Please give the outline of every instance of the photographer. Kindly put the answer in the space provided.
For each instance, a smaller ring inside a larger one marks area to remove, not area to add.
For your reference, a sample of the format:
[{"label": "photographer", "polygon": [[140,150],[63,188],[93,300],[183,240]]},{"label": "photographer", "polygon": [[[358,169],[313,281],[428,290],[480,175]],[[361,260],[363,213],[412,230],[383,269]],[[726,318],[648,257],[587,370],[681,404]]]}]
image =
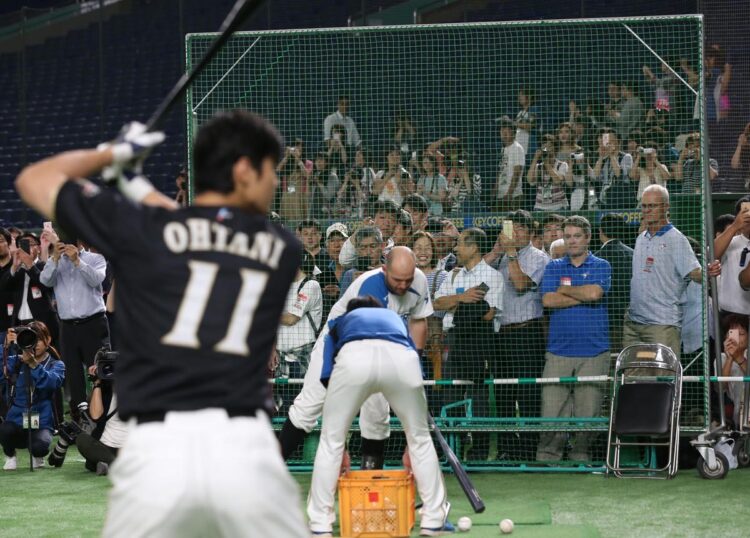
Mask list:
[{"label": "photographer", "polygon": [[634,162],[632,167],[629,172],[630,178],[634,181],[638,181],[637,201],[640,202],[643,192],[648,186],[656,184],[666,187],[671,175],[666,165],[660,162],[658,156],[658,147],[656,142],[647,140],[643,147],[639,146],[634,153]]},{"label": "photographer", "polygon": [[87,400],[84,372],[84,365],[89,367],[98,349],[109,346],[109,327],[105,312],[105,305],[103,297],[103,286],[106,276],[106,262],[103,255],[83,249],[82,242],[65,244],[56,237],[51,236],[52,253],[40,274],[40,284],[54,289],[60,321],[60,346],[68,374],[66,379],[71,417],[76,421],[79,417],[78,405]]},{"label": "photographer", "polygon": [[530,186],[536,186],[535,211],[556,211],[569,208],[565,188],[573,186],[572,171],[566,161],[561,161],[556,158],[557,152],[557,143],[554,135],[545,135],[542,148],[535,152],[527,176],[527,181]]},{"label": "photographer", "polygon": [[[86,459],[85,468],[99,475],[107,475],[110,465],[116,457],[120,448],[124,445],[128,432],[128,425],[121,420],[117,412],[117,401],[111,381],[112,368],[102,368],[102,359],[109,362],[116,359],[117,353],[101,349],[97,354],[96,364],[92,365],[88,370],[89,377],[93,379],[92,391],[89,403],[89,417],[98,425],[91,434],[83,432],[78,435],[76,442],[79,452]],[[101,436],[97,435],[97,431],[101,431]]]},{"label": "photographer", "polygon": [[598,209],[625,208],[631,207],[634,194],[629,181],[629,173],[633,163],[632,156],[620,150],[620,142],[616,133],[610,129],[603,127],[598,136],[598,149],[594,166],[589,174],[590,178],[599,188],[597,205]]},{"label": "photographer", "polygon": [[0,378],[7,378],[11,384],[10,407],[4,421],[0,426],[0,443],[6,456],[3,470],[13,470],[17,469],[16,448],[29,448],[33,458],[33,468],[43,467],[43,458],[49,451],[55,425],[54,421],[53,402],[55,392],[62,387],[65,376],[65,367],[57,352],[51,345],[51,336],[45,324],[36,320],[25,327],[8,329],[6,338],[9,354],[7,363],[0,374]]},{"label": "photographer", "polygon": [[47,326],[52,336],[52,343],[57,345],[59,332],[57,316],[52,304],[51,289],[41,284],[40,275],[45,263],[40,260],[40,242],[35,234],[27,232],[19,236],[16,241],[18,248],[13,252],[11,268],[0,279],[0,289],[4,285],[6,290],[12,294],[13,325],[25,325],[34,320],[41,321]]},{"label": "photographer", "polygon": [[[675,171],[674,175],[675,179],[682,182],[682,194],[700,194],[702,187],[702,171],[701,148],[700,133],[695,133],[688,136],[686,140],[684,149],[680,153],[679,158],[675,166]],[[709,179],[712,183],[719,174],[718,165],[716,159],[709,159]]]},{"label": "photographer", "polygon": [[[303,256],[295,278],[288,291],[284,308],[282,312],[277,339],[276,350],[279,359],[276,377],[297,379],[305,377],[311,351],[322,325],[323,298],[320,283],[314,279],[315,258],[307,251]],[[292,386],[279,387],[279,394],[281,401],[277,401],[277,406],[292,402],[298,391]]]}]

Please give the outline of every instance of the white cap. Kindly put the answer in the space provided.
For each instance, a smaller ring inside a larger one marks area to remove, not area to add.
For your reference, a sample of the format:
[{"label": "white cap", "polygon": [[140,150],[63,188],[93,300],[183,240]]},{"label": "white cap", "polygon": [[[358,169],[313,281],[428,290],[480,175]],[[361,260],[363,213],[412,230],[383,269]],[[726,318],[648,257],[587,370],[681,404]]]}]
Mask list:
[{"label": "white cap", "polygon": [[345,239],[349,237],[348,230],[347,226],[342,223],[338,222],[329,226],[326,231],[326,239],[328,239],[332,233],[338,233],[342,235]]}]

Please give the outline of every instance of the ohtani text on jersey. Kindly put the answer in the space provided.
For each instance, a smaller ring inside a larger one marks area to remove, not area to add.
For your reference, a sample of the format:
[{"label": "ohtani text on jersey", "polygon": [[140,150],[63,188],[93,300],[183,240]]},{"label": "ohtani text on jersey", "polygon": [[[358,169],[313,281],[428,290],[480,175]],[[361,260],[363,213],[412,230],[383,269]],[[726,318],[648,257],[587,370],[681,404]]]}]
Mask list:
[{"label": "ohtani text on jersey", "polygon": [[273,269],[277,269],[280,258],[286,246],[285,240],[268,232],[256,232],[253,236],[251,245],[248,234],[230,228],[212,220],[203,218],[190,218],[183,222],[170,222],[164,227],[163,238],[168,249],[174,253],[178,254],[188,251],[196,252],[201,251],[221,252],[245,257],[262,263]]}]

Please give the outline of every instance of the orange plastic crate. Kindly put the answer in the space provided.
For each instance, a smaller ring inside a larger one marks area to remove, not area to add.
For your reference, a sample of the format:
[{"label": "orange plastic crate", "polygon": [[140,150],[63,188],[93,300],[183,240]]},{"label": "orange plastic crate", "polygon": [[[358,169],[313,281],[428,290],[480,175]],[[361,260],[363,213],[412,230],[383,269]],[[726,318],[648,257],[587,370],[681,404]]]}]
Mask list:
[{"label": "orange plastic crate", "polygon": [[405,470],[376,470],[374,471],[351,471],[339,479],[339,498],[340,532],[342,537],[347,538],[365,537],[370,538],[408,537],[415,523],[415,488],[413,476]]}]

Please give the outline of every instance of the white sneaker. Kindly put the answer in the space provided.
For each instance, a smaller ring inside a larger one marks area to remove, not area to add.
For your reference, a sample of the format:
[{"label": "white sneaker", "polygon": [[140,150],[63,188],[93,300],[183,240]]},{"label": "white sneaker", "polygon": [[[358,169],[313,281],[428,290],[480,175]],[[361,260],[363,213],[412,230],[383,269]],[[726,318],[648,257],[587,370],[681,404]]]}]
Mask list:
[{"label": "white sneaker", "polygon": [[44,467],[44,458],[42,457],[32,457],[32,465],[33,469],[38,469]]},{"label": "white sneaker", "polygon": [[6,457],[6,459],[5,463],[3,467],[3,470],[8,471],[16,470],[17,468],[17,460],[16,456],[12,456],[14,457]]}]

